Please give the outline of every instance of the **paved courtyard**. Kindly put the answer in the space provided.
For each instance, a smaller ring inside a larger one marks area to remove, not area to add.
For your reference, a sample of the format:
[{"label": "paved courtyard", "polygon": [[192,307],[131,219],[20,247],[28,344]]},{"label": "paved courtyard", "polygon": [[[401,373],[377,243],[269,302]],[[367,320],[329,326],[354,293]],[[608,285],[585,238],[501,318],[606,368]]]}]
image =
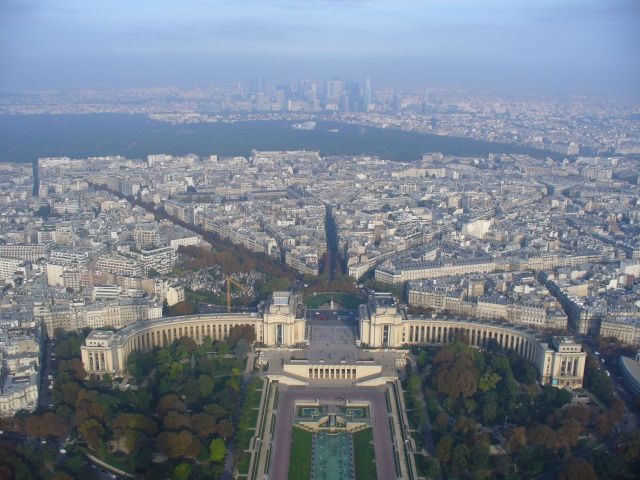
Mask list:
[{"label": "paved courtyard", "polygon": [[348,326],[328,326],[312,325],[311,330],[311,345],[312,347],[318,344],[335,345],[355,345],[355,340],[354,327]]}]

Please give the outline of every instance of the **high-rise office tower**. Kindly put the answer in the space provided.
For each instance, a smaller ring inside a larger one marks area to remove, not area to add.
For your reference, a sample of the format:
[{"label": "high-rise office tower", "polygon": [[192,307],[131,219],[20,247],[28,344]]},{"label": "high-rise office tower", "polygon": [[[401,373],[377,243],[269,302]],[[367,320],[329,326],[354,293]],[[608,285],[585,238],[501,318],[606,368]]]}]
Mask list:
[{"label": "high-rise office tower", "polygon": [[326,84],[326,99],[338,99],[342,93],[344,88],[341,80],[335,78],[330,80]]},{"label": "high-rise office tower", "polygon": [[370,80],[371,79],[367,78],[365,84],[364,88],[363,97],[364,109],[367,110],[368,106],[373,103],[372,90]]}]

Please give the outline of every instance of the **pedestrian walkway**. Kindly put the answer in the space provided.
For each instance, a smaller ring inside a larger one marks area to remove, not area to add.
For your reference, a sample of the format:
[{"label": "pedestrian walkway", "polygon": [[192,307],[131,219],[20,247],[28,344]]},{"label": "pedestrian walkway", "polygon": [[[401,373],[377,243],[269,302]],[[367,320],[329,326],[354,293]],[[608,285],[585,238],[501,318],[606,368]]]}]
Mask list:
[{"label": "pedestrian walkway", "polygon": [[269,388],[269,381],[264,389],[269,389],[269,396],[266,409],[263,409],[263,404],[261,401],[260,408],[261,412],[265,415],[266,421],[259,417],[259,425],[264,424],[264,431],[260,432],[262,440],[256,447],[258,455],[258,464],[256,469],[251,462],[250,473],[255,471],[256,473],[255,479],[263,479],[269,455],[272,439],[271,424],[274,413],[275,400],[277,389],[275,388]]}]

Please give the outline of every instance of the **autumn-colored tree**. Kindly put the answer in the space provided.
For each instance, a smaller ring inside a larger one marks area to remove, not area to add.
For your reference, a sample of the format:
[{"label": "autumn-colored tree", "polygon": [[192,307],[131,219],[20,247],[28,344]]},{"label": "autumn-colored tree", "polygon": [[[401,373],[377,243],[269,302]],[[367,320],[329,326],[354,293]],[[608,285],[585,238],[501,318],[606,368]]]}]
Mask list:
[{"label": "autumn-colored tree", "polygon": [[67,382],[60,385],[59,389],[62,395],[62,402],[68,405],[73,408],[75,408],[78,393],[81,389],[80,385],[74,382]]},{"label": "autumn-colored tree", "polygon": [[174,411],[181,412],[185,411],[185,407],[183,403],[177,395],[173,394],[169,394],[159,399],[156,409],[158,415],[162,418],[170,411]]},{"label": "autumn-colored tree", "polygon": [[589,422],[594,415],[594,410],[592,407],[584,406],[576,406],[565,410],[567,418],[572,418],[578,421],[584,425]]},{"label": "autumn-colored tree", "polygon": [[53,480],[74,480],[74,477],[64,472],[57,472],[51,476],[50,479]]},{"label": "autumn-colored tree", "polygon": [[521,447],[526,444],[526,431],[525,427],[515,427],[513,428],[509,428],[504,431],[505,442],[504,446],[505,450],[509,453],[517,453]]},{"label": "autumn-colored tree", "polygon": [[219,421],[217,425],[217,430],[218,434],[221,438],[225,440],[231,437],[234,432],[234,428],[232,423],[227,420],[223,420]]},{"label": "autumn-colored tree", "polygon": [[239,325],[231,328],[228,336],[226,340],[232,347],[241,339],[246,340],[248,344],[252,344],[256,341],[256,336],[255,329],[253,325]]},{"label": "autumn-colored tree", "polygon": [[90,418],[83,423],[78,427],[78,431],[90,448],[94,450],[98,448],[99,441],[104,433],[104,429],[100,423],[96,419]]},{"label": "autumn-colored tree", "polygon": [[68,423],[66,419],[51,412],[44,413],[40,420],[40,435],[43,437],[47,437],[52,436],[59,439],[63,437],[66,433],[68,428]]},{"label": "autumn-colored tree", "polygon": [[190,337],[185,336],[181,338],[179,344],[186,347],[188,352],[191,353],[197,348],[197,345],[195,341]]},{"label": "autumn-colored tree", "polygon": [[192,301],[187,300],[179,302],[174,305],[170,307],[170,316],[174,317],[175,316],[191,315],[195,313],[195,306]]},{"label": "autumn-colored tree", "polygon": [[0,428],[3,430],[13,432],[20,432],[25,431],[24,419],[17,417],[0,417]]},{"label": "autumn-colored tree", "polygon": [[190,421],[190,430],[201,439],[205,439],[211,436],[217,432],[218,428],[214,417],[205,413],[198,413],[191,416]]},{"label": "autumn-colored tree", "polygon": [[197,436],[192,436],[190,441],[188,445],[187,445],[183,454],[187,458],[196,458],[200,452],[202,445],[200,441]]},{"label": "autumn-colored tree", "polygon": [[443,435],[447,432],[449,423],[449,416],[444,412],[439,412],[436,418],[435,425],[438,431],[441,435]]},{"label": "autumn-colored tree", "polygon": [[567,461],[567,462],[557,478],[559,480],[597,480],[597,476],[592,466],[586,461],[580,458],[576,458],[574,457]]},{"label": "autumn-colored tree", "polygon": [[41,432],[40,425],[40,417],[37,415],[29,415],[25,420],[25,432],[28,436],[33,437],[39,437]]},{"label": "autumn-colored tree", "polygon": [[13,471],[9,465],[1,464],[0,465],[0,480],[11,480],[15,478],[15,476]]},{"label": "autumn-colored tree", "polygon": [[227,413],[225,409],[218,404],[208,404],[203,407],[203,411],[208,414],[215,418],[217,421],[226,416]]},{"label": "autumn-colored tree", "polygon": [[453,362],[455,358],[454,354],[448,346],[443,346],[434,357],[433,362],[434,367],[436,367],[443,363],[447,364]]},{"label": "autumn-colored tree", "polygon": [[451,366],[444,366],[439,369],[435,376],[433,383],[439,393],[447,395],[453,399],[457,399],[460,395],[466,398],[471,396],[477,391],[479,378],[479,372],[473,365],[470,359],[463,357],[458,357]]},{"label": "autumn-colored tree", "polygon": [[622,455],[625,460],[629,462],[633,462],[637,461],[640,456],[640,430],[636,429],[633,431],[625,435],[625,445],[622,452]]},{"label": "autumn-colored tree", "polygon": [[173,430],[177,431],[185,428],[189,428],[190,424],[190,420],[188,415],[184,415],[178,412],[174,411],[169,411],[164,418],[163,423],[163,428],[166,430]]},{"label": "autumn-colored tree", "polygon": [[197,440],[189,431],[185,430],[178,433],[166,432],[162,432],[157,436],[156,443],[156,449],[168,457],[173,458],[184,456],[188,456],[193,457],[197,455],[197,451],[193,454],[194,447],[198,445],[194,442],[194,438]]},{"label": "autumn-colored tree", "polygon": [[82,423],[89,418],[94,418],[101,422],[106,412],[104,406],[98,401],[99,395],[97,391],[91,390],[80,389],[77,394],[76,409],[77,422]]},{"label": "autumn-colored tree", "polygon": [[61,360],[58,365],[58,369],[59,373],[68,373],[72,379],[78,381],[82,381],[86,378],[87,374],[85,370],[81,359],[76,357],[68,360]]},{"label": "autumn-colored tree", "polygon": [[562,427],[555,432],[558,445],[562,448],[570,449],[578,444],[578,439],[582,428],[579,422],[573,419],[567,419],[564,423]]},{"label": "autumn-colored tree", "polygon": [[612,433],[615,427],[615,423],[612,420],[611,415],[609,410],[597,417],[594,423],[595,428],[597,433],[602,436]]},{"label": "autumn-colored tree", "polygon": [[455,423],[452,429],[455,434],[465,437],[471,433],[472,434],[476,432],[477,428],[477,424],[470,418],[462,417]]},{"label": "autumn-colored tree", "polygon": [[182,455],[185,447],[180,438],[178,434],[170,432],[163,431],[157,436],[156,441],[156,447],[158,451],[166,456],[171,458],[178,457]]},{"label": "autumn-colored tree", "polygon": [[543,447],[547,450],[556,451],[558,447],[558,443],[553,429],[546,425],[538,425],[530,430],[528,434],[529,441],[531,445]]},{"label": "autumn-colored tree", "polygon": [[454,439],[450,436],[446,435],[441,438],[436,447],[436,458],[442,463],[448,463],[451,461],[452,457]]}]

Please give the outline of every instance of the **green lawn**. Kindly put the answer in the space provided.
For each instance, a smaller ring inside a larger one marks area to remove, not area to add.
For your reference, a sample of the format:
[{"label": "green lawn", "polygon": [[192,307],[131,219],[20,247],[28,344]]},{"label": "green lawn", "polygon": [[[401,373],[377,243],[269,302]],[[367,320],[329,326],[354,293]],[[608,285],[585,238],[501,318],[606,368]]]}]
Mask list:
[{"label": "green lawn", "polygon": [[415,430],[417,429],[417,425],[415,423],[413,419],[413,409],[409,410],[408,408],[407,411],[407,417],[409,425],[409,427],[411,430]]},{"label": "green lawn", "polygon": [[293,426],[292,433],[292,440],[290,458],[289,474],[288,476],[289,480],[309,480],[311,473],[311,459],[312,433]]},{"label": "green lawn", "polygon": [[240,475],[247,475],[249,472],[249,467],[251,456],[251,454],[247,452],[243,452],[241,456],[239,461],[237,462],[236,467],[237,468]]},{"label": "green lawn", "polygon": [[123,471],[128,472],[129,470],[129,466],[127,462],[126,463],[127,456],[121,454],[117,455],[113,454],[109,454],[104,458],[103,462],[114,467]]},{"label": "green lawn", "polygon": [[355,471],[355,480],[367,480],[377,478],[373,440],[373,430],[371,427],[353,434],[353,440]]},{"label": "green lawn", "polygon": [[362,299],[355,296],[344,294],[317,294],[319,295],[307,297],[305,303],[309,309],[318,309],[321,305],[330,303],[333,297],[334,303],[340,304],[343,308],[350,309],[357,309],[362,304],[366,302]]},{"label": "green lawn", "polygon": [[259,410],[257,409],[253,409],[250,411],[249,428],[254,428],[256,427]]},{"label": "green lawn", "polygon": [[422,438],[418,432],[413,431],[411,434],[412,437],[415,441],[416,448],[419,450],[422,449],[424,443]]}]

